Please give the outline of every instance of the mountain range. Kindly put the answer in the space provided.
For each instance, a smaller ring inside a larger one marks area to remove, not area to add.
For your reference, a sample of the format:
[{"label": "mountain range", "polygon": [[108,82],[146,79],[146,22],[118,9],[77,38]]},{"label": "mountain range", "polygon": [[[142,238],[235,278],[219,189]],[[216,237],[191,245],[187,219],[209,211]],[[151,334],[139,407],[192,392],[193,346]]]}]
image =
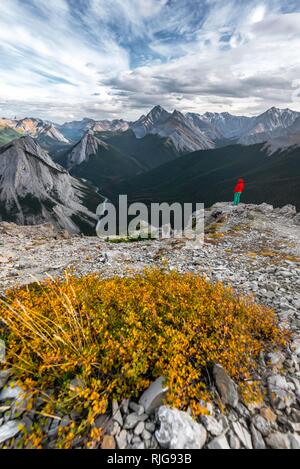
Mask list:
[{"label": "mountain range", "polygon": [[35,118],[15,119],[0,119],[0,138],[4,131],[11,129],[18,134],[29,135],[39,140],[48,139],[48,144],[75,144],[89,131],[94,133],[111,132],[122,133],[132,129],[137,139],[141,139],[150,134],[170,139],[179,153],[187,153],[198,150],[215,148],[221,145],[233,143],[240,143],[246,145],[284,138],[300,130],[300,113],[289,109],[279,109],[274,107],[257,116],[251,117],[233,115],[227,112],[219,113],[208,112],[203,114],[189,113],[184,114],[176,110],[171,113],[157,105],[147,115],[143,115],[135,122],[126,121],[122,119],[112,120],[95,120],[87,118],[80,121],[69,122],[61,125]]},{"label": "mountain range", "polygon": [[[97,121],[89,118],[60,125],[34,118],[14,119],[0,118],[0,217],[27,224],[51,220],[56,224],[72,232],[89,231],[96,223],[92,215],[101,197],[97,192],[113,198],[120,192],[128,193],[132,200],[188,200],[209,203],[230,198],[235,179],[241,176],[246,177],[247,189],[244,199],[258,203],[264,200],[278,204],[290,202],[300,206],[299,183],[300,113],[287,109],[272,108],[255,117],[235,116],[229,113],[182,113],[178,111],[168,112],[160,106],[155,106],[149,113],[132,122],[121,119]],[[66,186],[66,198],[62,186]]]}]

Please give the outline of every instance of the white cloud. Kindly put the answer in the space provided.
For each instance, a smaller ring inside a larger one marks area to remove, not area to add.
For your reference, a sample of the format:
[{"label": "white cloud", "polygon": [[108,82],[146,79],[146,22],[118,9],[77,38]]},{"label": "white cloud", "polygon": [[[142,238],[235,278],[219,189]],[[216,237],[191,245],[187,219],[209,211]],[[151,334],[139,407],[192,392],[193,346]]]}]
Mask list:
[{"label": "white cloud", "polygon": [[239,0],[220,1],[216,0],[174,0],[170,3],[165,0],[77,0],[77,15],[69,0],[0,0],[0,113],[10,115],[38,115],[60,121],[90,115],[97,118],[118,116],[133,119],[153,105],[159,103],[170,109],[175,108],[187,111],[225,110],[247,114],[263,110],[272,105],[299,107],[299,102],[293,102],[294,91],[293,84],[300,75],[300,13],[283,14],[281,9],[283,2],[278,0],[248,1],[241,9]]}]

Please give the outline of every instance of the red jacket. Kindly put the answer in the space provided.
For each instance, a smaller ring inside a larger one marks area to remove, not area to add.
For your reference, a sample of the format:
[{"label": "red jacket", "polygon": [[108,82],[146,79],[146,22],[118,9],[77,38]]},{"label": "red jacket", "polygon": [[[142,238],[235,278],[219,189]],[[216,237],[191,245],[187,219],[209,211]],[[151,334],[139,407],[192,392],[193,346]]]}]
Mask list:
[{"label": "red jacket", "polygon": [[245,187],[244,181],[243,179],[239,179],[234,191],[234,193],[241,192],[245,191],[244,190],[244,186]]}]

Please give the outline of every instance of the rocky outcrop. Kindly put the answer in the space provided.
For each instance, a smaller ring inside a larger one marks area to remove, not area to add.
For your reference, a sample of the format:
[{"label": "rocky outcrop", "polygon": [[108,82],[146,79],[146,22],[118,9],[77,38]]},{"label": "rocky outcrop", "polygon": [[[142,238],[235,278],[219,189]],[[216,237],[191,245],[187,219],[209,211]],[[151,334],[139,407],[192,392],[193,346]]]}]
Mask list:
[{"label": "rocky outcrop", "polygon": [[207,432],[203,426],[195,421],[187,414],[176,409],[172,409],[165,406],[161,406],[158,412],[158,419],[160,424],[160,428],[156,433],[156,437],[158,442],[162,448],[175,449],[202,449],[205,444],[207,436]]},{"label": "rocky outcrop", "polygon": [[2,220],[13,221],[22,225],[32,225],[50,222],[61,229],[65,229],[71,233],[92,232],[97,222],[95,214],[85,207],[84,203],[89,196],[94,199],[95,207],[102,200],[91,187],[76,179],[71,177],[65,169],[54,163],[47,153],[30,137],[22,137],[0,148],[0,201],[1,205],[0,214]]}]

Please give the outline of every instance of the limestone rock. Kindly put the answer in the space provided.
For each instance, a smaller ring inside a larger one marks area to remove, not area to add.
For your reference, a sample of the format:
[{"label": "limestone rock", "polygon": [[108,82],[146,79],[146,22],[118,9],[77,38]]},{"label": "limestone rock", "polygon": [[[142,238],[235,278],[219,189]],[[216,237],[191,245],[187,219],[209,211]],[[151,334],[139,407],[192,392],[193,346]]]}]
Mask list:
[{"label": "limestone rock", "polygon": [[195,421],[187,413],[165,406],[161,406],[158,412],[158,418],[160,422],[160,429],[155,434],[157,440],[161,447],[172,449],[200,449],[204,446],[207,437],[207,433],[204,427]]},{"label": "limestone rock", "polygon": [[289,407],[295,402],[295,397],[293,393],[290,386],[287,382],[285,377],[278,374],[270,377],[269,376],[268,383],[270,397],[272,404],[275,408],[282,409],[286,409],[284,408]]},{"label": "limestone rock", "polygon": [[137,436],[141,435],[143,432],[145,428],[144,422],[139,422],[134,429],[134,434]]},{"label": "limestone rock", "polygon": [[221,450],[231,449],[228,443],[227,439],[225,435],[222,435],[214,439],[207,445],[208,449]]},{"label": "limestone rock", "polygon": [[4,425],[3,424],[0,428],[0,443],[2,443],[16,436],[22,429],[22,422],[17,420],[7,421]]},{"label": "limestone rock", "polygon": [[291,445],[291,449],[300,449],[300,436],[296,433],[290,433],[288,436]]},{"label": "limestone rock", "polygon": [[124,429],[129,430],[134,429],[139,422],[144,422],[146,419],[147,421],[148,415],[146,414],[139,415],[136,413],[132,413],[127,416],[124,425]]},{"label": "limestone rock", "polygon": [[297,213],[296,207],[293,205],[290,204],[283,206],[279,211],[278,213],[283,216],[289,218],[293,218]]},{"label": "limestone rock", "polygon": [[238,422],[234,422],[233,421],[232,426],[237,436],[242,443],[246,449],[253,449],[252,443],[251,436],[247,429],[242,425]]},{"label": "limestone rock", "polygon": [[270,407],[264,407],[260,409],[260,413],[264,419],[270,422],[271,423],[275,423],[277,419],[277,417],[275,413],[274,413]]},{"label": "limestone rock", "polygon": [[115,437],[116,441],[118,450],[119,449],[126,449],[127,445],[127,434],[126,430],[122,430],[119,435]]},{"label": "limestone rock", "polygon": [[270,422],[269,422],[260,415],[256,415],[253,419],[253,423],[255,427],[262,435],[266,437],[267,436],[271,433],[272,428]]},{"label": "limestone rock", "polygon": [[[8,380],[11,373],[11,370],[2,370],[4,371],[0,371],[0,390],[4,387]],[[1,344],[0,346],[0,352],[1,350]]]},{"label": "limestone rock", "polygon": [[232,407],[237,407],[239,398],[238,396],[237,387],[233,380],[230,378],[221,365],[215,364],[213,370],[213,374],[216,386],[219,393],[224,404],[230,405]]},{"label": "limestone rock", "polygon": [[162,405],[167,393],[168,389],[169,388],[165,385],[165,381],[164,377],[160,377],[152,383],[148,389],[143,393],[140,399],[139,404],[144,408],[146,413],[150,415],[156,409]]},{"label": "limestone rock", "polygon": [[12,382],[10,384],[3,388],[0,394],[0,401],[13,400],[18,399],[16,400],[20,400],[24,394],[24,392],[19,386]]},{"label": "limestone rock", "polygon": [[214,417],[206,415],[204,415],[201,417],[201,421],[206,429],[211,435],[216,436],[220,436],[223,431],[223,427],[222,423],[217,421]]},{"label": "limestone rock", "polygon": [[261,434],[255,427],[252,423],[251,425],[251,431],[253,447],[254,449],[258,449],[261,450],[266,448],[266,446],[263,438]]},{"label": "limestone rock", "polygon": [[269,437],[267,437],[266,441],[269,447],[273,449],[290,449],[291,447],[291,443],[288,435],[278,432],[274,432],[276,433],[272,433]]}]

